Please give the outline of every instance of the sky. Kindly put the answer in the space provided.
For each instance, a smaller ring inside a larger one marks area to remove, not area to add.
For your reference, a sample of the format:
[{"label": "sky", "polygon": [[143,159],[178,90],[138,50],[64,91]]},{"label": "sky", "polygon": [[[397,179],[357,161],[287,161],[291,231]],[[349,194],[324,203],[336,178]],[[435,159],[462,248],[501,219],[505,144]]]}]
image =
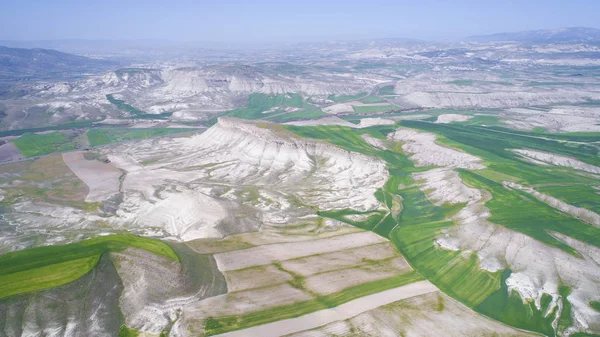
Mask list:
[{"label": "sky", "polygon": [[372,38],[410,38],[430,40],[460,39],[467,36],[535,29],[570,27],[585,27],[600,28],[600,0],[446,0],[393,1],[375,0],[366,1],[348,0],[343,1],[311,0],[256,0],[252,1],[154,0],[0,0],[0,40],[46,40],[69,39],[110,40],[156,40],[180,42],[285,43]]}]

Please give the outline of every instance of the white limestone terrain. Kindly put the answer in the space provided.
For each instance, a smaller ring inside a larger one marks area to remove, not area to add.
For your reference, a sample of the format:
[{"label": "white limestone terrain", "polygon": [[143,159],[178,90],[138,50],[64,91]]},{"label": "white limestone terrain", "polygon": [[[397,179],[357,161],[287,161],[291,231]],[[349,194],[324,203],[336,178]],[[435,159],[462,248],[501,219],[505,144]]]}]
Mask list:
[{"label": "white limestone terrain", "polygon": [[471,116],[464,115],[458,114],[443,114],[438,116],[436,122],[439,123],[463,122],[468,120],[473,117]]},{"label": "white limestone terrain", "polygon": [[[510,290],[516,290],[523,299],[533,299],[539,310],[541,298],[544,293],[552,296],[552,305],[561,310],[559,303],[559,285],[567,285],[573,289],[569,299],[592,297],[600,291],[600,269],[597,268],[595,255],[598,248],[555,233],[563,241],[567,240],[583,257],[576,257],[558,248],[552,247],[523,234],[490,222],[486,219],[491,215],[484,203],[493,197],[486,191],[482,191],[466,186],[453,169],[462,167],[474,170],[483,168],[478,158],[452,149],[446,148],[436,144],[434,135],[408,130],[397,130],[389,139],[404,141],[403,150],[414,155],[410,157],[418,166],[433,165],[442,167],[413,174],[414,180],[433,202],[439,205],[445,204],[466,203],[466,207],[459,211],[453,218],[459,225],[445,229],[437,241],[440,248],[476,252],[479,258],[481,268],[494,272],[509,267],[513,272],[506,282]],[[525,191],[563,212],[596,226],[598,222],[598,214],[582,208],[575,207],[555,198],[540,193],[531,188],[507,181],[506,186]],[[600,313],[591,309],[588,303],[579,301],[573,304],[574,328],[596,329]],[[590,172],[592,166],[573,159],[542,152],[523,150],[514,151],[556,165],[571,167]]]},{"label": "white limestone terrain", "polygon": [[[318,42],[239,50],[172,45],[167,49],[130,46],[108,50],[80,49],[75,56],[49,50],[0,47],[0,337],[142,336],[146,337],[267,336],[322,337],[538,336],[544,331],[557,337],[600,334],[600,250],[597,236],[600,225],[600,164],[600,87],[598,31],[567,27],[559,30],[503,34],[444,43],[399,39]],[[90,258],[90,265],[74,280],[59,284],[60,279],[77,268],[57,273],[62,264]],[[36,56],[23,68],[23,52]],[[575,41],[553,38],[573,32]],[[71,57],[87,66],[69,65]],[[116,242],[101,240],[120,234]]]},{"label": "white limestone terrain", "polygon": [[[202,134],[189,138],[142,142],[133,146],[127,146],[124,154],[118,147],[108,154],[111,164],[124,172],[121,190],[124,199],[116,214],[108,220],[116,226],[131,226],[156,230],[185,241],[209,237],[222,237],[237,231],[245,231],[257,227],[260,222],[285,223],[303,216],[314,215],[313,207],[323,210],[351,208],[367,211],[379,208],[379,202],[372,196],[376,189],[384,184],[387,179],[385,165],[377,159],[346,151],[325,143],[300,139],[274,125],[245,122],[240,120],[221,118],[217,124]],[[139,164],[149,156],[162,155],[166,158],[146,167]],[[238,219],[231,214],[232,210],[246,214],[248,218]]]},{"label": "white limestone terrain", "polygon": [[442,166],[456,168],[479,169],[484,168],[479,158],[463,152],[447,147],[441,146],[435,142],[436,136],[432,134],[414,131],[407,129],[399,129],[389,136],[390,139],[403,142],[402,149],[407,153],[411,154],[410,159],[414,161],[417,166]]},{"label": "white limestone terrain", "polygon": [[123,174],[118,169],[110,165],[102,163],[98,161],[90,160],[86,160],[81,152],[71,152],[69,153],[64,153],[62,157],[65,163],[73,172],[80,179],[87,185],[90,190],[85,200],[88,202],[102,201],[119,192],[119,177]]},{"label": "white limestone terrain", "polygon": [[[515,329],[489,319],[474,312],[438,291],[433,291],[425,294],[409,297],[362,313],[345,320],[338,320],[322,326],[286,335],[290,337],[320,337],[356,335],[373,337],[382,336],[431,336],[438,335],[458,337],[469,336],[534,336],[537,335]],[[461,321],[465,324],[455,324]]]},{"label": "white limestone terrain", "polygon": [[361,298],[341,305],[338,307],[315,312],[307,315],[292,319],[280,321],[260,326],[219,335],[217,336],[228,337],[257,336],[274,337],[281,336],[296,332],[301,330],[314,328],[334,322],[349,319],[365,311],[371,310],[391,303],[415,296],[423,295],[437,290],[432,284],[426,281],[423,281]]}]

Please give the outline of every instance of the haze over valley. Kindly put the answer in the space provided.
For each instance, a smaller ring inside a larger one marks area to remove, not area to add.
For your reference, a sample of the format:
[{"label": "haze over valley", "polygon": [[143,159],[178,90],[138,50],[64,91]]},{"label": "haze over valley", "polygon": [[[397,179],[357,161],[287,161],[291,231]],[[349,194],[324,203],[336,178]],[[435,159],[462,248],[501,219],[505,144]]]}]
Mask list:
[{"label": "haze over valley", "polygon": [[578,27],[488,33],[452,39],[358,37],[238,44],[224,38],[221,44],[158,39],[57,39],[0,37],[0,282],[0,337],[36,336],[224,336],[305,336],[600,336],[600,29]]}]

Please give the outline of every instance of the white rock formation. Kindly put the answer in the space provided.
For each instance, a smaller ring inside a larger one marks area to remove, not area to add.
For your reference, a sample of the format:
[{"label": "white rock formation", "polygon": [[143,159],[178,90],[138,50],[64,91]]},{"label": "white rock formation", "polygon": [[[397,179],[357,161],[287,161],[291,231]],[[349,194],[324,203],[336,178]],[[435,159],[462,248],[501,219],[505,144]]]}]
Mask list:
[{"label": "white rock formation", "polygon": [[600,174],[600,167],[589,164],[583,162],[573,158],[546,152],[534,150],[526,149],[515,149],[511,151],[518,153],[527,159],[530,159],[558,166],[569,167],[574,169],[596,174]]},{"label": "white rock formation", "polygon": [[456,168],[476,169],[480,169],[484,168],[480,159],[474,156],[454,149],[442,146],[435,142],[436,136],[432,134],[406,129],[399,129],[387,137],[393,140],[405,142],[401,149],[413,155],[409,158],[414,161],[417,166],[440,166]]},{"label": "white rock formation", "polygon": [[[113,165],[127,173],[122,183],[123,201],[116,214],[110,221],[115,225],[139,228],[153,228],[182,240],[211,237],[221,237],[230,233],[255,229],[258,223],[287,223],[296,216],[314,214],[314,208],[325,210],[351,208],[361,210],[374,210],[380,205],[373,194],[389,177],[384,163],[378,159],[340,149],[328,143],[299,138],[276,124],[258,123],[233,119],[221,118],[217,124],[202,134],[186,138],[151,140],[119,147],[109,151],[108,157]],[[146,158],[164,158],[156,163],[144,166],[138,163]],[[240,221],[255,219],[253,224],[240,225]],[[246,214],[245,219],[234,214]]]},{"label": "white rock formation", "polygon": [[481,199],[482,195],[480,191],[476,189],[468,187],[463,184],[457,172],[448,168],[438,168],[413,174],[413,178],[419,185],[421,190],[427,193],[428,198],[432,200],[434,204],[439,205],[446,203],[454,204],[459,203],[473,203]]},{"label": "white rock formation", "polygon": [[439,115],[436,121],[436,123],[442,123],[444,124],[454,122],[461,122],[469,120],[472,116],[465,115],[459,114],[441,114],[443,115]]}]

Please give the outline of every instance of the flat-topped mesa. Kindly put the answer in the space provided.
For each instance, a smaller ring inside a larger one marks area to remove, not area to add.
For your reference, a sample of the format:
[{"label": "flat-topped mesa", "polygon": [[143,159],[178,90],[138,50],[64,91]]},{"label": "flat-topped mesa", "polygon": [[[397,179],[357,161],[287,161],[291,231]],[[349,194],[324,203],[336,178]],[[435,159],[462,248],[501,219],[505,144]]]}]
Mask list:
[{"label": "flat-topped mesa", "polygon": [[187,154],[180,157],[175,164],[180,170],[186,167],[204,167],[209,179],[244,184],[276,186],[288,188],[310,204],[318,205],[322,209],[352,208],[364,210],[377,208],[379,203],[372,194],[384,184],[388,177],[388,172],[384,162],[377,158],[341,149],[329,143],[299,137],[277,124],[247,121],[231,118],[219,118],[218,123],[202,134],[192,138],[184,146]]}]

